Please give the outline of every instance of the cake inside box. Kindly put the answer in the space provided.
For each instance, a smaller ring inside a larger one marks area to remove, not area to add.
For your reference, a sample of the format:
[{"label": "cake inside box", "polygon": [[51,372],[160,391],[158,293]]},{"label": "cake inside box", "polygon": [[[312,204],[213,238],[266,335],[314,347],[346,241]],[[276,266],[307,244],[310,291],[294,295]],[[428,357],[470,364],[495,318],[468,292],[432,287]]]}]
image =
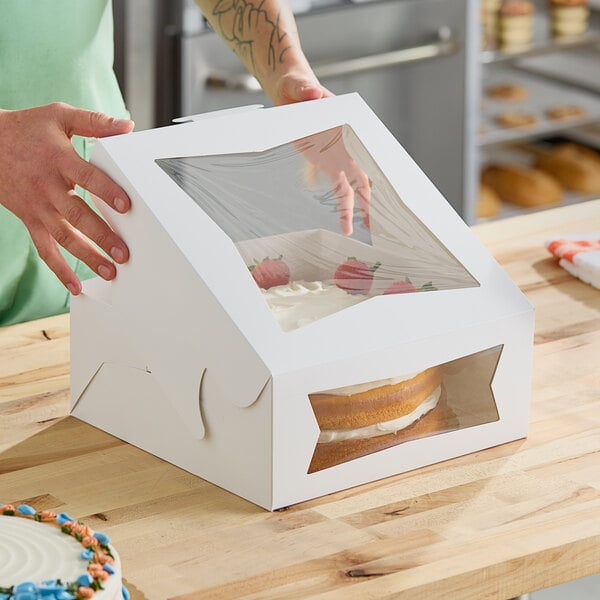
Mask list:
[{"label": "cake inside box", "polygon": [[491,383],[503,348],[499,346],[418,372],[309,394],[309,399],[320,429],[320,435],[308,471],[312,473],[413,440],[495,421],[499,418]]},{"label": "cake inside box", "polygon": [[282,329],[290,331],[378,295],[431,292],[436,290],[475,287],[480,285],[467,270],[414,214],[400,197],[351,127],[342,125],[280,146],[257,152],[162,158],[157,163],[235,243],[243,260]]}]

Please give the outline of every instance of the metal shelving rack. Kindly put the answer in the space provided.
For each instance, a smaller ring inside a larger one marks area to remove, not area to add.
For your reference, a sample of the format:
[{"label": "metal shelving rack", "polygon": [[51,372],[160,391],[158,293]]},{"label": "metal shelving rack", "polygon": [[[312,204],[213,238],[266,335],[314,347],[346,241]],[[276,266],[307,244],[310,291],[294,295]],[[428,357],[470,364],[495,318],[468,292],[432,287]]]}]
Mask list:
[{"label": "metal shelving rack", "polygon": [[484,66],[501,62],[513,62],[518,59],[595,46],[600,44],[600,13],[599,9],[592,8],[590,16],[590,23],[588,31],[581,35],[562,38],[556,38],[551,35],[546,8],[538,7],[534,21],[534,32],[532,44],[515,52],[498,49],[486,49],[481,52],[480,61]]},{"label": "metal shelving rack", "polygon": [[[499,151],[510,150],[511,146],[573,131],[573,139],[586,141],[580,132],[588,130],[600,130],[600,95],[597,81],[587,89],[585,85],[577,86],[562,79],[560,73],[548,75],[528,66],[526,61],[559,53],[584,51],[598,52],[598,73],[600,73],[600,5],[591,6],[590,22],[588,31],[582,35],[565,38],[554,38],[551,33],[547,5],[537,1],[536,6],[533,41],[529,46],[515,51],[508,51],[496,48],[487,48],[481,51],[480,56],[482,82],[486,80],[486,76],[495,69],[514,72],[516,79],[528,77],[539,85],[545,85],[550,94],[553,85],[556,91],[556,103],[560,103],[560,98],[583,98],[588,97],[593,107],[596,102],[599,109],[579,119],[552,122],[540,119],[539,125],[521,129],[496,129],[480,135],[477,144],[480,164],[484,155]],[[520,214],[528,210],[506,206],[498,218]],[[570,203],[587,199],[583,197],[579,199],[568,193],[566,202]],[[506,102],[506,111],[516,107]],[[486,102],[484,93],[481,101]],[[591,141],[588,135],[587,142]],[[600,144],[600,135],[597,140]]]}]

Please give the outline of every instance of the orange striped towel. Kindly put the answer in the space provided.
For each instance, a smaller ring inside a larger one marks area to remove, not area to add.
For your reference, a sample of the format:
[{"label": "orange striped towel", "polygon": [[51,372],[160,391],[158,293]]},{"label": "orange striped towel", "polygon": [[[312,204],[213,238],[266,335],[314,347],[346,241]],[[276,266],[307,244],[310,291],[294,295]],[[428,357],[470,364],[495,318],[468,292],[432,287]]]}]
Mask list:
[{"label": "orange striped towel", "polygon": [[560,266],[583,281],[595,287],[600,289],[600,231],[578,234],[570,234],[549,240],[545,243],[546,247],[559,261]]}]

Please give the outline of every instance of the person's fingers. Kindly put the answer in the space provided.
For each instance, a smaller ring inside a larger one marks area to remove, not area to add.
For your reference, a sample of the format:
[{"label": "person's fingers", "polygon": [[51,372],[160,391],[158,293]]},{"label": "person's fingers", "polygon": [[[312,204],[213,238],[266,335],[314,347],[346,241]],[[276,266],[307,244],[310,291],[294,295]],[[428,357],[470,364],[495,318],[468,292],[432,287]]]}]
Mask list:
[{"label": "person's fingers", "polygon": [[362,188],[362,187],[355,190],[355,196],[358,200],[358,204],[362,219],[364,224],[367,229],[370,229],[370,188]]},{"label": "person's fingers", "polygon": [[128,211],[131,205],[130,200],[126,192],[101,170],[82,159],[73,153],[68,163],[65,167],[65,176],[68,180],[69,187],[79,186],[93,194],[102,200],[118,212],[123,213]]},{"label": "person's fingers", "polygon": [[303,179],[305,184],[310,188],[314,188],[317,183],[317,169],[313,163],[307,162],[304,168],[304,175]]},{"label": "person's fingers", "polygon": [[321,99],[324,95],[323,88],[317,83],[309,81],[302,81],[298,82],[295,82],[293,96],[299,101],[307,101]]},{"label": "person's fingers", "polygon": [[112,280],[116,275],[116,269],[113,263],[108,259],[86,238],[76,229],[57,211],[44,215],[41,221],[49,234],[57,244],[61,246],[75,257],[81,260],[96,273],[106,280]]},{"label": "person's fingers", "polygon": [[59,250],[56,242],[52,237],[45,226],[39,221],[35,221],[27,225],[28,231],[40,257],[55,274],[64,286],[74,295],[78,295],[81,291],[81,283],[74,272],[67,263],[64,257]]},{"label": "person's fingers", "polygon": [[371,190],[371,182],[365,172],[360,169],[359,170],[356,177],[352,182],[353,187],[363,222],[368,230],[370,227],[370,212]]},{"label": "person's fingers", "polygon": [[134,122],[128,119],[118,119],[100,112],[81,109],[68,105],[60,103],[51,105],[56,111],[58,119],[68,136],[76,135],[100,138],[115,135],[128,133],[132,131],[134,127]]},{"label": "person's fingers", "polygon": [[129,255],[127,247],[103,220],[73,192],[75,185],[80,185],[94,194],[119,212],[126,212],[130,206],[130,201],[125,191],[100,170],[80,158],[73,147],[70,138],[74,135],[97,137],[127,133],[134,128],[131,120],[121,120],[99,113],[75,108],[62,103],[55,103],[39,107],[17,111],[0,111],[3,134],[0,138],[0,160],[5,167],[0,173],[0,203],[23,221],[41,258],[73,294],[81,292],[81,284],[61,253],[60,245],[87,264],[104,279],[113,279],[117,271],[113,262],[125,262]]},{"label": "person's fingers", "polygon": [[300,102],[320,99],[332,94],[320,85],[318,81],[305,75],[301,76],[288,75],[281,80],[277,96],[276,104],[287,104]]},{"label": "person's fingers", "polygon": [[91,209],[75,192],[71,192],[56,203],[56,207],[69,223],[97,245],[117,263],[125,263],[129,257],[129,251],[125,244],[102,218]]},{"label": "person's fingers", "polygon": [[351,235],[353,231],[353,217],[354,191],[347,178],[345,173],[343,171],[338,174],[337,184],[334,191],[338,202],[338,210],[341,228],[344,235]]}]

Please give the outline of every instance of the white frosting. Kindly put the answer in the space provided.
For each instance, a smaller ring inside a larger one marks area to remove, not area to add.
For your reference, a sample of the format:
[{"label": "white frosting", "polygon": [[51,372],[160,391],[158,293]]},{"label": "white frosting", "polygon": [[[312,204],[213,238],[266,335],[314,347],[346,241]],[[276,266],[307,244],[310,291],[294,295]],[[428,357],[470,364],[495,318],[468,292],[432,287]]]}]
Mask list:
[{"label": "white frosting", "polygon": [[350,386],[346,386],[320,392],[324,394],[340,396],[347,396],[367,391],[384,386],[395,385],[414,378],[419,373],[414,373],[406,375],[359,384],[355,384]]},{"label": "white frosting", "polygon": [[292,331],[343,309],[354,305],[366,299],[364,295],[348,293],[333,284],[328,284],[318,281],[307,282],[303,281],[293,281],[286,285],[276,286],[266,290],[261,290],[281,329],[286,332]]},{"label": "white frosting", "polygon": [[441,393],[441,386],[439,386],[431,395],[414,410],[410,413],[396,419],[359,428],[354,429],[336,430],[322,430],[317,443],[324,443],[336,441],[340,441],[369,438],[396,432],[407,427],[435,408],[439,400]]},{"label": "white frosting", "polygon": [[[0,515],[0,587],[8,587],[27,581],[38,583],[46,580],[60,579],[64,582],[72,582],[87,571],[88,561],[80,557],[84,547],[73,537],[62,532],[59,527],[49,523],[42,523],[22,517]],[[113,567],[115,571],[103,584],[105,590],[99,590],[93,595],[94,600],[122,600],[122,586],[120,561],[117,554],[111,546],[111,552],[115,560]]]}]

